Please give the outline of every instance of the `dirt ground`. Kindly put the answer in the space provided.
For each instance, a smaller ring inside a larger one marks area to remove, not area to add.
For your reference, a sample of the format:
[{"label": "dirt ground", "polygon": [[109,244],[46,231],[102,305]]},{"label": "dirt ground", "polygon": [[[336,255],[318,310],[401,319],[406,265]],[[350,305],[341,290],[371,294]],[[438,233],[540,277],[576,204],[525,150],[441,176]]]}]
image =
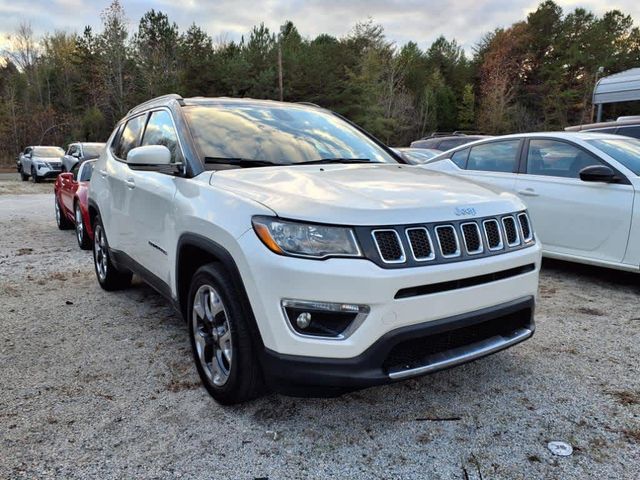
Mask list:
[{"label": "dirt ground", "polygon": [[[1,177],[0,182],[0,434],[0,478],[198,478],[239,479],[356,478],[531,479],[640,478],[640,340],[640,276],[558,262],[545,262],[542,273],[535,336],[529,341],[483,360],[415,380],[357,392],[335,399],[303,399],[272,395],[234,408],[218,406],[200,385],[191,359],[186,328],[163,299],[138,281],[131,289],[116,293],[102,292],[94,277],[91,254],[78,249],[72,232],[58,230],[54,221],[52,184],[35,185]],[[568,457],[553,456],[546,446],[553,439],[570,443],[575,451]]]}]

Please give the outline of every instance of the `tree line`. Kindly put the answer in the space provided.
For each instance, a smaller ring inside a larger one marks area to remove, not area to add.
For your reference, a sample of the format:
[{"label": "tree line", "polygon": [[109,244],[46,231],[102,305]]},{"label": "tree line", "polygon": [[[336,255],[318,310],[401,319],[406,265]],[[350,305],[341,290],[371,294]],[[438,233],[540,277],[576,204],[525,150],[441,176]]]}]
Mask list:
[{"label": "tree line", "polygon": [[[101,31],[86,27],[81,34],[58,31],[36,38],[28,22],[18,26],[0,60],[0,158],[13,158],[25,145],[42,143],[62,145],[72,140],[105,141],[117,121],[134,105],[155,96],[173,92],[188,96],[225,96],[312,102],[339,112],[391,145],[404,145],[432,131],[472,130],[490,134],[554,129],[591,120],[591,94],[597,74],[604,75],[640,66],[640,31],[631,17],[615,9],[599,16],[580,8],[567,13],[551,0],[545,1],[523,20],[485,34],[468,56],[455,39],[438,38],[424,51],[414,41],[400,46],[386,38],[382,27],[370,20],[356,24],[346,36],[339,38],[325,34],[308,39],[288,20],[276,32],[260,24],[239,41],[215,40],[195,23],[183,32],[161,11],[149,10],[132,30],[120,0],[113,0],[101,14]],[[639,105],[609,107],[609,116],[626,113]]]}]

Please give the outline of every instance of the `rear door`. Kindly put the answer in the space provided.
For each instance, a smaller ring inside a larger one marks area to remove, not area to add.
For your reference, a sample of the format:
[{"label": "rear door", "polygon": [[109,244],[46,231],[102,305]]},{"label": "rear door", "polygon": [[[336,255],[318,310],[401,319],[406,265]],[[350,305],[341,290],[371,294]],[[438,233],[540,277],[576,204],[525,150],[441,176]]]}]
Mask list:
[{"label": "rear door", "polygon": [[[168,242],[174,238],[173,209],[173,201],[176,191],[176,178],[173,173],[176,169],[169,167],[162,172],[146,170],[129,170],[127,175],[129,216],[135,231],[131,238],[133,242],[129,244],[128,252],[135,261],[165,283],[170,286],[170,265],[168,253],[171,248]],[[151,111],[140,145],[164,145],[172,152],[172,163],[180,163],[184,161],[171,113],[166,109]]]},{"label": "rear door", "polygon": [[497,188],[501,190],[513,192],[515,188],[516,174],[518,168],[523,139],[515,138],[489,142],[477,145],[455,152],[450,160],[462,170],[458,174],[473,181]]},{"label": "rear door", "polygon": [[579,171],[587,166],[607,163],[580,146],[565,140],[537,138],[528,140],[525,149],[523,173],[518,176],[516,190],[528,207],[536,231],[545,251],[619,263],[623,259],[628,239],[633,203],[633,189],[626,179],[621,183],[583,182],[579,177]]}]

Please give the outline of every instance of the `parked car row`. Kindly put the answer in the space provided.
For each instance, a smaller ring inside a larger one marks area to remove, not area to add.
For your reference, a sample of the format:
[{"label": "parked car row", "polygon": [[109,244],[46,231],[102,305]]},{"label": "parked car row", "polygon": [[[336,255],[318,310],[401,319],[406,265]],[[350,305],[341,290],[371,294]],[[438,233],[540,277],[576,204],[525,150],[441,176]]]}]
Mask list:
[{"label": "parked car row", "polygon": [[28,146],[19,155],[17,161],[17,169],[23,182],[31,179],[34,183],[38,183],[45,179],[57,177],[61,173],[66,172],[70,172],[75,165],[79,165],[88,160],[97,158],[104,147],[104,143],[98,143],[74,142],[69,145],[66,152],[61,148],[57,146]]}]

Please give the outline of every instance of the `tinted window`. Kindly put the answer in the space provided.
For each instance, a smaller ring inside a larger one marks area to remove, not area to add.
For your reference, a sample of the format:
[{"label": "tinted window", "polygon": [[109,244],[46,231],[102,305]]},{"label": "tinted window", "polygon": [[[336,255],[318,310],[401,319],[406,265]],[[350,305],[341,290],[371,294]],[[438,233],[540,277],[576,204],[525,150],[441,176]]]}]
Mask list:
[{"label": "tinted window", "polygon": [[601,150],[622,164],[637,175],[640,175],[640,140],[629,138],[622,138],[618,139],[589,140],[588,143]]},{"label": "tinted window", "polygon": [[170,150],[171,154],[172,162],[181,162],[182,158],[179,149],[177,136],[170,114],[164,110],[152,112],[146,127],[143,138],[142,145],[164,145]]},{"label": "tinted window", "polygon": [[621,127],[615,132],[619,135],[622,135],[632,137],[638,139],[640,139],[640,125],[636,126]]},{"label": "tinted window", "polygon": [[467,159],[469,153],[469,149],[467,148],[462,150],[461,150],[454,153],[451,157],[451,161],[459,167],[459,168],[464,169],[466,165]]},{"label": "tinted window", "polygon": [[140,115],[129,120],[121,134],[114,153],[118,157],[124,160],[126,160],[127,155],[130,150],[138,146],[139,140],[144,124],[147,115]]},{"label": "tinted window", "polygon": [[589,131],[601,133],[609,133],[613,134],[617,132],[616,131],[617,127],[609,127],[607,128],[600,128],[585,130],[588,131]]},{"label": "tinted window", "polygon": [[591,165],[598,165],[602,163],[593,155],[569,143],[554,140],[530,139],[527,161],[527,168],[526,172],[529,174],[573,178],[579,178],[579,172],[584,168]]},{"label": "tinted window", "polygon": [[334,114],[319,109],[293,105],[231,103],[227,104],[199,105],[183,107],[193,137],[204,157],[221,158],[239,158],[247,160],[260,160],[281,164],[292,164],[323,159],[365,159],[375,162],[396,163],[396,160],[372,140],[357,129]]},{"label": "tinted window", "polygon": [[77,181],[78,179],[78,172],[81,164],[77,163],[71,168],[70,173],[72,173],[74,180]]},{"label": "tinted window", "polygon": [[517,158],[519,151],[520,140],[510,140],[508,141],[494,142],[475,146],[471,148],[467,164],[467,170],[473,170],[503,172],[513,172],[516,170]]},{"label": "tinted window", "polygon": [[68,149],[67,155],[73,155],[77,150],[77,146],[75,145],[70,145]]},{"label": "tinted window", "polygon": [[469,142],[469,140],[465,138],[453,138],[455,139],[450,139],[442,140],[440,144],[439,145],[438,149],[442,151],[446,151]]},{"label": "tinted window", "polygon": [[33,155],[40,157],[59,157],[64,156],[64,150],[59,147],[35,147],[33,150]]},{"label": "tinted window", "polygon": [[413,142],[412,141],[411,148],[418,148],[437,149],[438,144],[440,141],[440,139],[436,138],[432,139],[420,140]]},{"label": "tinted window", "polygon": [[80,172],[80,181],[90,181],[94,166],[94,162],[85,162],[83,165],[82,169]]}]

